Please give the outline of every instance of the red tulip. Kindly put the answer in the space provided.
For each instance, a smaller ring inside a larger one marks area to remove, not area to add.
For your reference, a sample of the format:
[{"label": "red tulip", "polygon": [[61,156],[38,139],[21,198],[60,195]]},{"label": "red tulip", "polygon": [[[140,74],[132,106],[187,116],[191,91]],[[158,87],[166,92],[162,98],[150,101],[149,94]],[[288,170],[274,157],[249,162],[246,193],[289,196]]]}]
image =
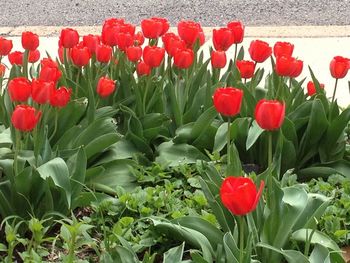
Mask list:
[{"label": "red tulip", "polygon": [[[310,80],[307,84],[307,89],[309,97],[310,96],[314,96],[312,95],[316,94],[316,89],[315,84],[311,81]],[[320,88],[323,89],[324,89],[324,84],[321,84],[320,82]]]},{"label": "red tulip", "polygon": [[29,63],[36,63],[40,58],[40,54],[39,50],[32,50],[34,51],[29,51],[29,55],[28,60]]},{"label": "red tulip", "polygon": [[0,63],[0,78],[4,77],[6,70],[6,66],[5,65]]},{"label": "red tulip", "polygon": [[167,34],[163,35],[162,39],[164,46],[165,49],[170,57],[174,57],[174,56],[178,49],[185,49],[186,47],[186,45],[184,41],[179,38],[179,36],[178,36],[173,33],[165,33]]},{"label": "red tulip", "polygon": [[277,58],[277,57],[282,56],[291,57],[294,49],[294,45],[288,42],[276,42],[273,49],[274,56]]},{"label": "red tulip", "polygon": [[78,44],[79,42],[79,35],[77,31],[73,29],[69,28],[64,28],[66,29],[62,29],[59,40],[60,44],[65,48],[72,48]]},{"label": "red tulip", "polygon": [[185,69],[189,68],[192,64],[194,59],[194,53],[192,49],[185,48],[187,49],[178,49],[174,57],[174,65],[178,67],[178,68]]},{"label": "red tulip", "polygon": [[23,32],[22,35],[21,39],[22,47],[26,50],[36,50],[39,46],[39,39],[38,35],[31,32],[25,31],[27,32]]},{"label": "red tulip", "polygon": [[51,94],[55,88],[55,83],[51,81],[51,82],[42,81],[42,80],[33,79],[32,82],[32,91],[31,95],[34,101],[39,104],[44,104],[48,103],[50,98]]},{"label": "red tulip", "polygon": [[234,38],[231,30],[227,28],[222,28],[218,29],[214,29],[213,32],[213,42],[214,48],[218,51],[227,51],[231,46],[234,42]]},{"label": "red tulip", "polygon": [[284,120],[285,114],[285,106],[284,102],[282,102],[275,100],[269,100],[261,99],[257,104],[255,110],[255,118],[258,124],[262,129],[267,130],[275,130],[280,128]]},{"label": "red tulip", "polygon": [[91,56],[88,48],[86,47],[76,46],[72,48],[71,53],[71,57],[73,62],[76,66],[81,67],[85,66],[89,63]]},{"label": "red tulip", "polygon": [[2,37],[0,37],[0,56],[7,56],[11,51],[13,47],[13,45],[12,40],[8,40]]},{"label": "red tulip", "polygon": [[136,69],[137,73],[139,76],[148,75],[151,73],[151,67],[144,62],[145,61],[140,61],[137,65]]},{"label": "red tulip", "polygon": [[290,75],[291,78],[295,78],[299,76],[302,72],[303,68],[303,61],[296,59],[294,59],[292,65],[292,69]]},{"label": "red tulip", "polygon": [[128,47],[132,46],[134,42],[134,36],[128,33],[119,33],[117,34],[118,48],[121,50],[125,52]]},{"label": "red tulip", "polygon": [[126,54],[128,59],[133,62],[136,62],[140,60],[142,56],[142,50],[141,46],[131,46],[126,49]]},{"label": "red tulip", "polygon": [[234,44],[242,43],[244,36],[244,30],[245,28],[243,24],[239,21],[232,21],[227,24],[227,26],[232,32]]},{"label": "red tulip", "polygon": [[97,87],[97,93],[103,98],[107,97],[113,93],[116,87],[115,85],[115,81],[112,80],[106,77],[101,77],[98,82]]},{"label": "red tulip", "polygon": [[100,44],[100,37],[99,35],[95,35],[89,34],[90,35],[83,36],[83,45],[88,48],[91,54],[95,54],[97,45]]},{"label": "red tulip", "polygon": [[119,24],[119,32],[122,33],[126,33],[132,35],[130,36],[134,36],[135,32],[135,25],[128,23],[127,23],[124,22]]},{"label": "red tulip", "polygon": [[211,53],[211,64],[213,68],[221,69],[225,67],[227,62],[226,54],[225,51],[217,51],[213,50]]},{"label": "red tulip", "polygon": [[111,46],[106,45],[102,44],[98,44],[96,48],[96,60],[99,62],[103,63],[107,63],[111,60],[112,56],[112,50]]},{"label": "red tulip", "polygon": [[27,101],[31,94],[32,86],[31,87],[31,82],[27,79],[23,77],[18,77],[11,80],[10,81],[8,85],[8,89],[10,97],[13,102],[23,102]]},{"label": "red tulip", "polygon": [[221,200],[224,206],[233,214],[239,216],[245,215],[254,210],[258,203],[264,187],[264,181],[261,181],[260,186],[258,192],[255,184],[250,178],[244,177],[236,177],[230,176],[225,178],[221,186],[220,190],[220,194]]},{"label": "red tulip", "polygon": [[276,73],[280,76],[292,77],[294,78],[300,75],[302,71],[303,67],[303,61],[295,59],[295,58],[287,56],[280,56],[276,58],[276,63],[275,67]]},{"label": "red tulip", "polygon": [[241,78],[248,79],[253,77],[254,76],[255,68],[255,63],[252,61],[241,60],[237,60],[236,63],[237,68],[240,73],[241,77]]},{"label": "red tulip", "polygon": [[73,89],[68,89],[65,87],[60,87],[60,88],[56,90],[56,89],[53,90],[49,99],[50,105],[54,107],[65,107],[69,101],[71,96],[72,90]]},{"label": "red tulip", "polygon": [[49,82],[52,81],[55,83],[58,81],[62,74],[58,67],[57,63],[50,58],[43,58],[41,62],[41,67],[39,77],[40,80],[47,81]]},{"label": "red tulip", "polygon": [[154,39],[156,39],[162,35],[163,29],[163,24],[160,20],[151,18],[147,19],[145,19],[141,21],[141,26],[143,34],[145,38]]},{"label": "red tulip", "polygon": [[160,66],[164,58],[165,53],[165,49],[163,48],[158,47],[154,46],[146,46],[143,51],[143,59],[146,64],[152,68]]},{"label": "red tulip", "polygon": [[346,58],[339,56],[335,56],[330,63],[330,71],[333,78],[339,79],[344,78],[347,74],[350,67],[350,60],[347,58]]},{"label": "red tulip", "polygon": [[116,46],[118,42],[117,37],[118,32],[119,34],[120,29],[119,25],[108,25],[108,24],[103,27],[101,37],[103,44],[111,46]]},{"label": "red tulip", "polygon": [[214,93],[213,97],[214,105],[217,111],[222,115],[231,117],[237,115],[240,111],[243,95],[243,91],[239,89],[231,87],[226,87],[228,88],[217,88]]},{"label": "red tulip", "polygon": [[268,43],[265,42],[260,40],[256,40],[252,41],[248,50],[251,57],[255,62],[261,63],[271,56],[272,52],[272,50]]},{"label": "red tulip", "polygon": [[16,129],[21,131],[24,132],[28,132],[32,130],[37,124],[41,116],[41,112],[30,106],[26,105],[17,105],[15,109],[12,114],[11,121],[13,125]]},{"label": "red tulip", "polygon": [[199,40],[201,46],[204,42],[204,36],[203,31],[199,23],[197,23],[193,21],[184,21],[184,20],[179,22],[177,27],[180,38],[185,42],[188,47],[192,48],[196,41]]},{"label": "red tulip", "polygon": [[162,31],[160,36],[164,35],[169,29],[170,27],[170,25],[167,19],[166,18],[158,17],[152,17],[151,19],[158,21],[162,23]]},{"label": "red tulip", "polygon": [[22,66],[23,62],[23,52],[17,51],[15,51],[8,54],[8,59],[11,64],[11,65],[15,65]]},{"label": "red tulip", "polygon": [[142,32],[141,31],[137,32],[134,36],[134,45],[137,46],[142,46],[144,42],[144,37]]}]

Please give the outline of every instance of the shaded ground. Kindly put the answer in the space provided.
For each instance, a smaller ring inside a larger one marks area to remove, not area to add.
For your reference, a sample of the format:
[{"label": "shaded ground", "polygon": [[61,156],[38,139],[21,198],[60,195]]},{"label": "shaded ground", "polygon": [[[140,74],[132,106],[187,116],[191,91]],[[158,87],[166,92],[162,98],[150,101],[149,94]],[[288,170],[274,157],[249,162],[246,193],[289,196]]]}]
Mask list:
[{"label": "shaded ground", "polygon": [[181,19],[191,19],[201,22],[203,26],[219,26],[236,19],[242,20],[247,25],[350,25],[350,4],[348,0],[319,0],[315,1],[305,0],[253,0],[249,1],[241,0],[222,0],[218,1],[190,0],[136,0],[132,1],[118,0],[35,0],[1,0],[0,26],[41,25],[99,25],[106,17],[122,17],[131,22],[138,24],[141,19],[152,16],[160,16],[167,17],[173,26]]}]

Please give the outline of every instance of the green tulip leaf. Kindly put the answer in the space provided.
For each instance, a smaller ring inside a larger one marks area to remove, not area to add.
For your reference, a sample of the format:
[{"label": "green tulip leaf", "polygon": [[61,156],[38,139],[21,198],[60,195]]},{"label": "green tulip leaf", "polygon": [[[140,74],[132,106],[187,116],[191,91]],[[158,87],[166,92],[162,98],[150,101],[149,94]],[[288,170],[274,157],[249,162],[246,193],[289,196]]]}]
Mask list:
[{"label": "green tulip leaf", "polygon": [[261,128],[255,120],[254,120],[248,132],[248,135],[246,143],[246,150],[248,150],[252,147],[259,137],[264,131],[265,130]]}]

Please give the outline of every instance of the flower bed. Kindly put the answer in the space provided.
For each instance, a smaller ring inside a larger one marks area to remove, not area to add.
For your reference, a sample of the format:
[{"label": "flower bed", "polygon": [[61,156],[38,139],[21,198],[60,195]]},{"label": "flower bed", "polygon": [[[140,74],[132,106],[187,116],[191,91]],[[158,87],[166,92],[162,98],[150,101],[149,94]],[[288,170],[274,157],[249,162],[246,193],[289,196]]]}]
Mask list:
[{"label": "flower bed", "polygon": [[[38,35],[25,31],[20,39],[25,52],[12,51],[12,41],[0,37],[0,59],[7,57],[11,67],[0,64],[1,105],[0,164],[2,170],[0,185],[0,215],[3,220],[0,250],[4,261],[11,262],[16,258],[27,262],[54,261],[74,262],[78,260],[96,262],[260,262],[344,262],[338,245],[348,241],[347,223],[332,230],[322,228],[327,219],[323,215],[333,198],[310,190],[302,183],[336,174],[342,178],[348,177],[350,169],[349,132],[350,108],[339,108],[335,95],[338,85],[342,85],[350,67],[350,59],[335,56],[330,63],[330,73],[336,85],[330,99],[309,67],[309,82],[302,76],[304,61],[293,57],[294,45],[287,42],[276,42],[273,47],[261,40],[252,40],[247,53],[243,48],[244,28],[241,22],[232,21],[225,27],[213,30],[210,58],[205,59],[202,46],[206,41],[200,24],[192,21],[179,21],[177,34],[168,32],[170,23],[162,17],[142,20],[140,32],[136,32],[135,27],[121,19],[112,18],[104,22],[101,35],[80,36],[76,30],[67,28],[60,32],[58,56],[40,59]],[[262,66],[271,63],[272,72],[266,72]]]}]

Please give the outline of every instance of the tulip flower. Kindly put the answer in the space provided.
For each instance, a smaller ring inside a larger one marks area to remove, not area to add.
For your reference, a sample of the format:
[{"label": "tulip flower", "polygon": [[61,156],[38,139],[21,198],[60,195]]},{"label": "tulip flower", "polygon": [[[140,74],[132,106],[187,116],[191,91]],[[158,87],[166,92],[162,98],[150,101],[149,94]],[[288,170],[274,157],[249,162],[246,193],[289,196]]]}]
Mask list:
[{"label": "tulip flower", "polygon": [[136,62],[140,60],[142,56],[142,50],[141,46],[131,46],[126,49],[126,53],[128,60],[133,61],[131,62]]},{"label": "tulip flower", "polygon": [[166,28],[166,23],[163,23],[160,19],[150,18],[149,19],[145,19],[141,21],[141,26],[142,32],[145,38],[153,39],[157,39],[158,38],[162,35],[163,31],[163,24],[165,25],[165,28],[166,32],[168,28],[169,30],[169,23],[167,23],[167,29]]},{"label": "tulip flower", "polygon": [[28,132],[34,129],[34,128],[37,124],[41,116],[41,112],[30,106],[26,105],[17,105],[12,114],[11,121],[14,127],[18,130],[24,132]]},{"label": "tulip flower", "polygon": [[278,56],[276,60],[275,70],[278,75],[281,76],[289,77],[294,78],[300,75],[302,71],[303,67],[303,61],[295,59],[295,58],[288,56]]},{"label": "tulip flower", "polygon": [[149,75],[151,72],[151,67],[144,62],[145,61],[141,61],[137,64],[136,69],[138,76]]},{"label": "tulip flower", "polygon": [[28,31],[24,32],[23,31],[21,39],[22,47],[26,50],[32,50],[30,51],[36,50],[39,46],[39,39],[38,35]]},{"label": "tulip flower", "polygon": [[240,73],[241,77],[241,78],[248,79],[253,77],[255,70],[255,63],[252,61],[241,60],[237,60],[236,63],[237,68]]},{"label": "tulip flower", "polygon": [[106,77],[101,77],[98,82],[97,87],[97,92],[99,96],[103,98],[107,97],[113,93],[116,88],[115,83],[115,81],[110,79]]},{"label": "tulip flower", "polygon": [[28,62],[32,63],[36,63],[40,58],[40,54],[39,50],[32,50],[34,51],[29,51],[29,53]]},{"label": "tulip flower", "polygon": [[6,66],[4,64],[0,64],[0,78],[3,78],[5,74],[6,70]]},{"label": "tulip flower", "polygon": [[146,46],[143,51],[143,59],[146,64],[152,68],[159,67],[162,62],[164,58],[165,53],[165,49],[163,48],[158,47],[154,46]]},{"label": "tulip flower", "polygon": [[8,59],[11,64],[11,65],[15,65],[22,66],[23,62],[23,52],[17,51],[15,51],[8,54]]},{"label": "tulip flower", "polygon": [[95,35],[89,34],[90,35],[83,36],[83,45],[88,48],[91,54],[95,54],[97,45],[100,44],[100,37],[99,35]]},{"label": "tulip flower", "polygon": [[29,80],[24,77],[18,77],[11,80],[10,81],[8,85],[8,89],[10,97],[13,102],[26,102],[30,96],[32,88],[31,83]]},{"label": "tulip flower", "polygon": [[227,29],[228,27],[231,31],[233,36],[233,42],[234,44],[238,44],[243,42],[244,34],[244,25],[239,21],[232,21],[227,24]]},{"label": "tulip flower", "polygon": [[[307,90],[308,94],[310,97],[314,95],[315,93],[316,95],[317,89],[316,91],[315,83],[311,81],[310,80],[307,84]],[[319,84],[320,89],[324,89],[324,84],[319,83],[321,84]]]},{"label": "tulip flower", "polygon": [[177,51],[177,50],[181,49],[181,50],[186,48],[186,43],[182,40],[176,35],[172,33],[166,33],[162,38],[163,44],[164,42],[164,47],[166,51],[170,57],[174,57],[174,56]]},{"label": "tulip flower", "polygon": [[186,44],[191,49],[198,39],[201,46],[204,44],[204,36],[203,31],[199,23],[192,21],[186,21],[184,20],[179,22],[177,27],[179,36]]},{"label": "tulip flower", "polygon": [[227,62],[226,54],[225,51],[217,51],[213,50],[211,53],[211,64],[214,69],[221,69],[225,67]]},{"label": "tulip flower", "polygon": [[66,29],[62,29],[61,32],[59,40],[60,44],[63,48],[72,48],[78,44],[79,42],[79,35],[77,31],[73,29],[69,28],[64,28]]},{"label": "tulip flower", "polygon": [[212,37],[214,48],[218,51],[227,51],[231,46],[234,42],[234,37],[231,30],[227,28],[221,28],[219,29],[214,29],[213,32],[213,39]]},{"label": "tulip flower", "polygon": [[134,43],[134,36],[129,33],[118,33],[117,36],[117,44],[119,49],[125,52],[127,48],[133,45]]},{"label": "tulip flower", "polygon": [[76,46],[72,48],[71,53],[72,62],[77,66],[80,67],[86,66],[89,62],[91,57],[89,50],[87,47],[80,46]]},{"label": "tulip flower", "polygon": [[34,101],[39,104],[44,104],[48,103],[52,93],[54,91],[55,87],[55,83],[51,81],[49,82],[44,81],[35,79],[33,79],[32,82],[32,93],[31,95]]},{"label": "tulip flower", "polygon": [[285,104],[282,102],[275,100],[269,100],[261,99],[257,104],[255,110],[255,119],[258,124],[262,129],[270,131],[279,129],[281,126],[284,120],[285,114]]},{"label": "tulip flower", "polygon": [[221,114],[225,116],[232,117],[238,114],[240,111],[243,95],[243,91],[239,89],[231,87],[226,87],[228,88],[217,88],[214,93],[213,97],[214,105],[217,111]]},{"label": "tulip flower", "polygon": [[281,56],[291,57],[294,49],[294,45],[288,42],[282,42],[278,41],[280,42],[276,42],[273,48],[273,52],[275,57],[277,58]]},{"label": "tulip flower", "polygon": [[253,41],[252,41],[248,50],[250,55],[252,59],[253,60],[258,63],[262,63],[263,62],[271,56],[272,52],[272,50],[268,43],[265,42],[260,40],[255,40]]},{"label": "tulip flower", "polygon": [[72,90],[65,87],[61,87],[58,89],[54,89],[50,96],[49,101],[51,106],[56,107],[65,107],[69,101],[71,96]]},{"label": "tulip flower", "polygon": [[13,47],[13,45],[12,40],[8,40],[2,37],[0,37],[0,56],[7,56],[11,51]]},{"label": "tulip flower", "polygon": [[258,191],[252,179],[244,177],[236,177],[230,176],[225,178],[221,186],[220,191],[220,197],[223,204],[231,213],[238,216],[242,216],[254,211],[258,203],[264,187],[264,181],[261,181],[260,186]]},{"label": "tulip flower", "polygon": [[178,68],[185,69],[189,68],[192,64],[194,59],[194,53],[192,49],[188,49],[188,48],[186,49],[178,49],[174,56],[174,65],[178,67]]},{"label": "tulip flower", "polygon": [[45,81],[53,81],[55,84],[59,80],[62,74],[59,68],[57,63],[50,58],[43,58],[41,62],[41,67],[39,75],[39,79]]},{"label": "tulip flower", "polygon": [[350,67],[350,59],[339,56],[337,56],[333,58],[330,64],[330,71],[333,78],[339,79],[344,78],[347,74]]},{"label": "tulip flower", "polygon": [[112,56],[112,50],[111,46],[106,45],[102,44],[98,44],[96,47],[96,60],[101,63],[107,63],[111,60]]},{"label": "tulip flower", "polygon": [[144,42],[144,38],[145,40],[143,33],[140,31],[138,32],[134,35],[134,45],[137,46],[142,46]]}]

